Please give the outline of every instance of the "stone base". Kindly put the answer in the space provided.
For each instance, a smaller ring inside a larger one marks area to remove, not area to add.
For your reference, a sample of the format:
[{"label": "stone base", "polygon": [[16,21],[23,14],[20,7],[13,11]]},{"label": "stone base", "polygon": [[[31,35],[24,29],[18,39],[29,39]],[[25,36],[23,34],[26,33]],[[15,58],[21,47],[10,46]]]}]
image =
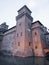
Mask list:
[{"label": "stone base", "polygon": [[22,50],[19,49],[18,48],[14,54],[14,56],[18,56],[23,57],[33,56],[33,52],[32,49],[23,49],[25,50],[21,49]]}]

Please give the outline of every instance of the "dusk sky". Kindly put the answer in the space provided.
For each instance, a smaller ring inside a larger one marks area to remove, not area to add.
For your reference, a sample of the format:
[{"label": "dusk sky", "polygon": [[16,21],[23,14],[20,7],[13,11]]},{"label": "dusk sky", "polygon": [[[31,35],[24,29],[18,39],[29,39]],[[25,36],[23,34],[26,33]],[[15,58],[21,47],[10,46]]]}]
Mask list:
[{"label": "dusk sky", "polygon": [[0,24],[4,22],[5,22],[9,25],[9,29],[10,28],[16,25],[16,21],[15,17],[18,15],[17,11],[22,7],[25,5],[27,5],[27,6],[32,12],[32,16],[34,20],[33,21],[33,22],[37,20],[38,20],[45,26],[49,29],[49,0],[0,0]]}]

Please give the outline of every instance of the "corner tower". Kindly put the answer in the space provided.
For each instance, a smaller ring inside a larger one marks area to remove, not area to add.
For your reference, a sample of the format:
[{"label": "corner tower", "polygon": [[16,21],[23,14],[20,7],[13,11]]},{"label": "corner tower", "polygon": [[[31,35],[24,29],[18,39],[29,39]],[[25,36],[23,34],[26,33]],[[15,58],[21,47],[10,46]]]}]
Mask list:
[{"label": "corner tower", "polygon": [[26,57],[27,56],[31,56],[33,54],[32,52],[31,45],[32,47],[32,42],[31,38],[32,40],[31,33],[31,25],[33,18],[31,16],[31,12],[27,6],[26,5],[24,6],[20,9],[18,11],[18,16],[16,16],[16,22],[17,20],[16,29],[16,36],[15,49],[16,50],[15,53],[16,56]]},{"label": "corner tower", "polygon": [[44,50],[44,45],[45,41],[44,32],[43,28],[44,28],[43,24],[40,23],[40,21],[35,21],[37,22],[32,23],[32,45],[33,43],[32,47],[34,51],[34,56],[40,56],[38,57],[43,56],[44,56],[44,52],[43,48]]}]

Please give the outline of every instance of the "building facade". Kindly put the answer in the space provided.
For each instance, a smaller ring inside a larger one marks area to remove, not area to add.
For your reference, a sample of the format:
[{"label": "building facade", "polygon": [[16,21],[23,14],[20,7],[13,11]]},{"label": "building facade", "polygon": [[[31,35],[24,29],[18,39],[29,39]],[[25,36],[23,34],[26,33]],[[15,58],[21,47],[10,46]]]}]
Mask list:
[{"label": "building facade", "polygon": [[11,55],[23,57],[34,56],[43,56],[44,57],[46,53],[49,53],[49,34],[46,27],[39,21],[37,21],[33,22],[33,18],[32,18],[30,9],[25,5],[26,6],[24,6],[20,9],[18,11],[18,15],[16,17],[16,23],[17,21],[16,26],[12,27],[13,28],[8,29],[8,25],[6,25],[6,23],[1,24],[0,27],[0,53],[2,50],[2,53],[6,55],[7,54],[8,55],[12,54]]}]

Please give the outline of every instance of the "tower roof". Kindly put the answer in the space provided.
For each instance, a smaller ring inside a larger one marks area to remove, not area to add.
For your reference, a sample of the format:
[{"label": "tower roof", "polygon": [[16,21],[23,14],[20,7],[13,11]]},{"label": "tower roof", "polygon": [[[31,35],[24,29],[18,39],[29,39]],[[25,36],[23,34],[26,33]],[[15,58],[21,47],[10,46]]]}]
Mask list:
[{"label": "tower roof", "polygon": [[23,7],[18,10],[18,14],[27,13],[28,13],[30,16],[32,12],[31,11],[25,4]]},{"label": "tower roof", "polygon": [[43,26],[45,26],[38,20],[34,22],[31,23],[33,24],[38,23]]},{"label": "tower roof", "polygon": [[30,9],[25,5],[20,9],[17,11],[19,12],[24,8],[25,8],[31,13],[32,13]]}]

